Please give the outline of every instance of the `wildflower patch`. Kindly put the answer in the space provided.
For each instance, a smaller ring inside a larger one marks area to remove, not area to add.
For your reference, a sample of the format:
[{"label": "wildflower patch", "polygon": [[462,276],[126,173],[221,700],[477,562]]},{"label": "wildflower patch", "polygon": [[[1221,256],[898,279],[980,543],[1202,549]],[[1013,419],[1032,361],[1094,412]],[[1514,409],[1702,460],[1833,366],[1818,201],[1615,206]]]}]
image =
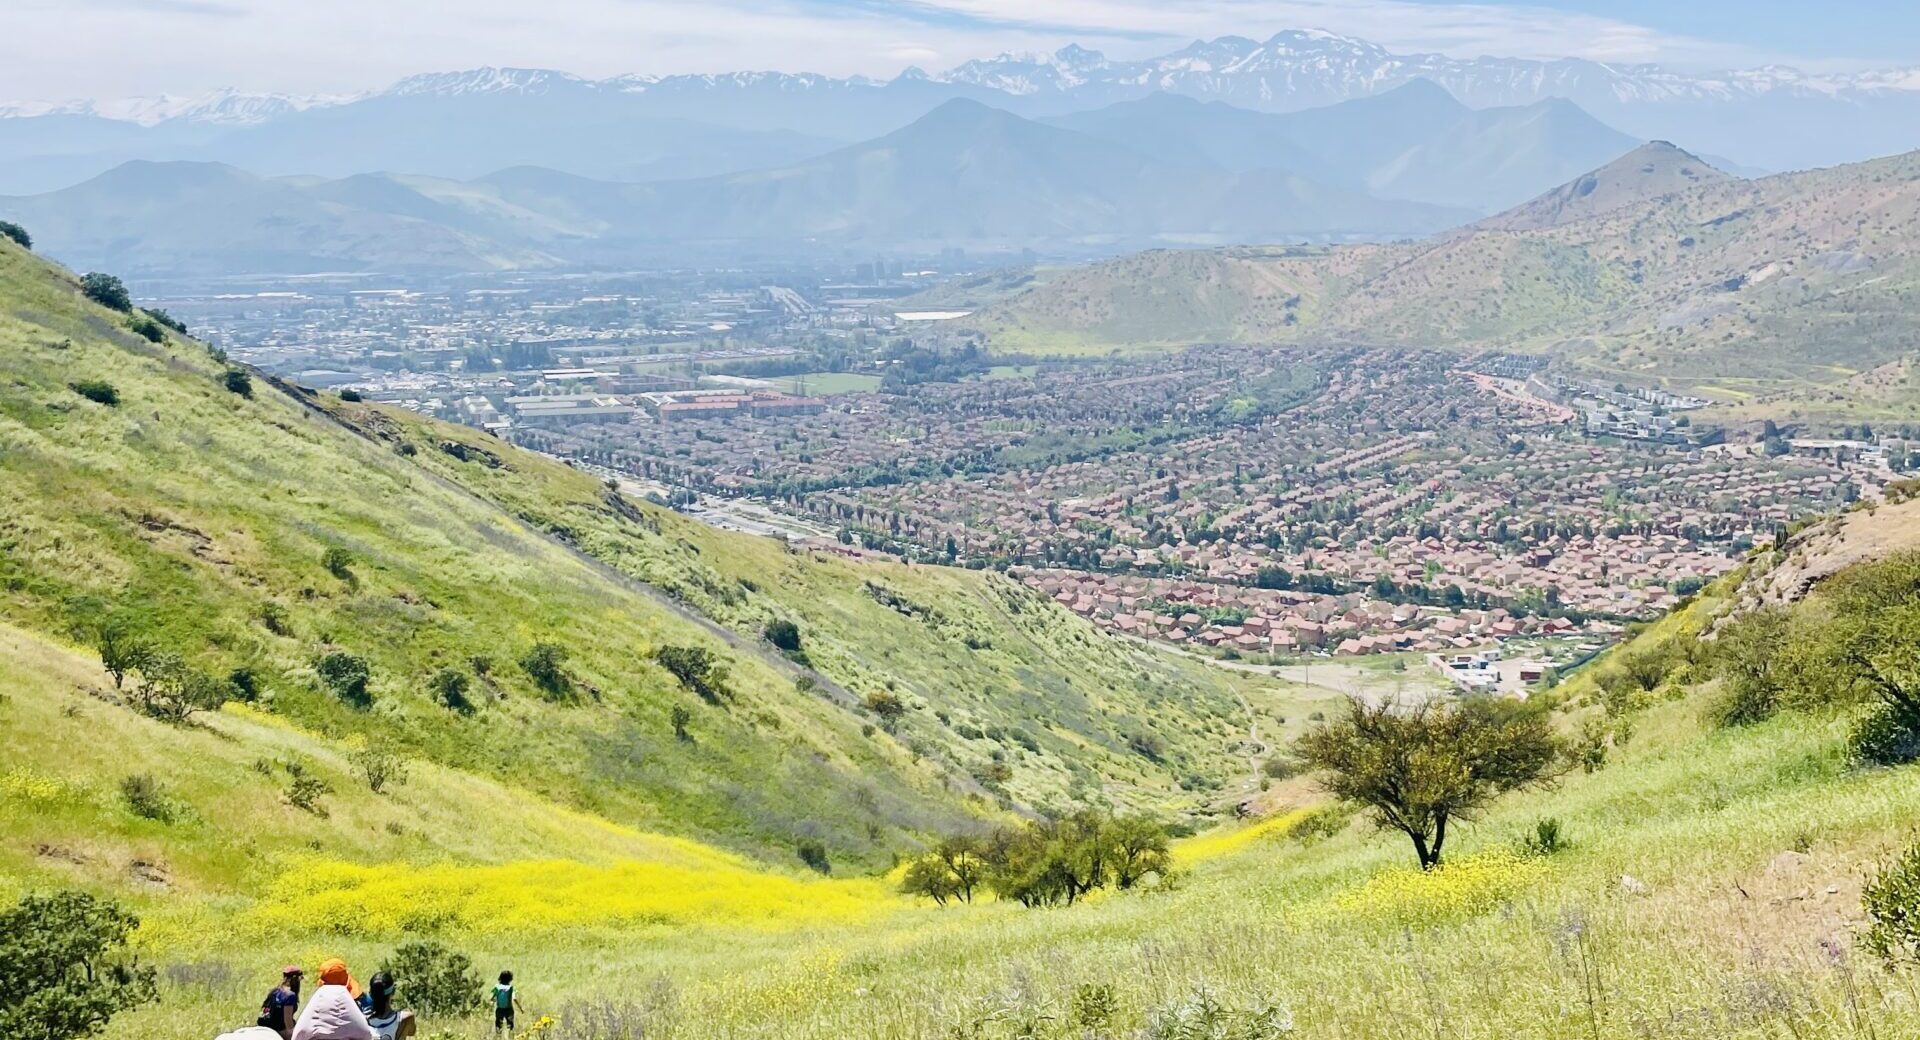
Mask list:
[{"label": "wildflower patch", "polygon": [[1377,874],[1359,886],[1335,896],[1334,905],[1343,912],[1372,922],[1409,927],[1422,927],[1474,917],[1495,910],[1526,889],[1548,878],[1553,870],[1546,860],[1499,848],[1453,861],[1428,872],[1410,868],[1396,868]]},{"label": "wildflower patch", "polygon": [[320,933],[340,936],[377,937],[398,935],[518,933],[593,927],[733,927],[777,929],[801,925],[865,921],[898,903],[882,885],[872,881],[803,880],[732,867],[693,867],[633,860],[594,865],[562,860],[516,862],[498,865],[412,865],[398,863],[368,866],[312,859],[283,872],[265,900],[246,913],[246,924],[259,934]]}]

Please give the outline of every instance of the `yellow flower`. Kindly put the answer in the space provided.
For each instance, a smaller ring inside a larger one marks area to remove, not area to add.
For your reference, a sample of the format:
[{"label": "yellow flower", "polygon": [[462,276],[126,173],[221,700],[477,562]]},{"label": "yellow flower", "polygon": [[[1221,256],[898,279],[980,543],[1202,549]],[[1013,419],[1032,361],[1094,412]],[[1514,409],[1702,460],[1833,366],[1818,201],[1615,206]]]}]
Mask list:
[{"label": "yellow flower", "polygon": [[1409,927],[1423,927],[1485,914],[1510,901],[1517,893],[1549,877],[1552,869],[1544,859],[1522,856],[1508,849],[1498,848],[1450,862],[1429,872],[1400,867],[1377,874],[1364,883],[1335,897],[1334,904],[1340,910],[1365,920]]}]

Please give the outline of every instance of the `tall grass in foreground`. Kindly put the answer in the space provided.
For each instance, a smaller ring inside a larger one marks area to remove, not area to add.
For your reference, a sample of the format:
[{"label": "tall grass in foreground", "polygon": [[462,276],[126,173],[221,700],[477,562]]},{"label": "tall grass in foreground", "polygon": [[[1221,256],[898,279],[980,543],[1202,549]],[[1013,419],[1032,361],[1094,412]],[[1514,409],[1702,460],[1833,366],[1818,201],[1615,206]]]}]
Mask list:
[{"label": "tall grass in foreground", "polygon": [[[1673,702],[1650,710],[1638,735],[1606,770],[1508,801],[1462,836],[1456,861],[1436,875],[1413,872],[1403,842],[1357,825],[1308,843],[1290,816],[1199,838],[1180,848],[1184,879],[1171,890],[1105,895],[1067,910],[1033,911],[994,902],[941,909],[912,905],[873,882],[822,882],[820,913],[771,930],[736,920],[642,923],[581,917],[565,927],[446,924],[430,926],[487,972],[513,967],[531,1014],[553,1016],[552,1037],[1053,1037],[1162,1035],[1211,1002],[1238,1015],[1282,1008],[1295,1036],[1547,1038],[1896,1037],[1920,1030],[1920,990],[1855,949],[1860,881],[1920,817],[1920,770],[1857,770],[1844,760],[1844,716],[1795,716],[1732,732],[1703,726],[1694,705]],[[244,1013],[280,961],[337,952],[369,964],[412,935],[402,927],[349,928],[352,938],[300,931],[301,914],[283,911],[284,941],[223,940],[215,924],[261,913],[266,900],[201,903],[209,930],[150,952],[163,963],[163,1005],[116,1022],[109,1036],[158,1040],[207,1036]],[[1518,851],[1542,814],[1560,819],[1571,842],[1547,857]],[[478,1039],[489,1024],[478,1020],[427,1024]],[[399,882],[426,884],[435,868],[394,869]],[[842,900],[870,900],[871,914],[834,915]]]}]

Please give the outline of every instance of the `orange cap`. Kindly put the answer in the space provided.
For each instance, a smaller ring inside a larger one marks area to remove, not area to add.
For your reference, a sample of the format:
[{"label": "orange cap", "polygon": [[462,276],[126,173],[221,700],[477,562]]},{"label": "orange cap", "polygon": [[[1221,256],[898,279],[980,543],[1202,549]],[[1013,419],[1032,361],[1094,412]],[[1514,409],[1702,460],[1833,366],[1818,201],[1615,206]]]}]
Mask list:
[{"label": "orange cap", "polygon": [[338,958],[331,958],[322,963],[319,970],[319,977],[322,985],[340,985],[346,987],[350,995],[356,998],[360,995],[361,989],[357,981],[351,975],[344,961]]}]

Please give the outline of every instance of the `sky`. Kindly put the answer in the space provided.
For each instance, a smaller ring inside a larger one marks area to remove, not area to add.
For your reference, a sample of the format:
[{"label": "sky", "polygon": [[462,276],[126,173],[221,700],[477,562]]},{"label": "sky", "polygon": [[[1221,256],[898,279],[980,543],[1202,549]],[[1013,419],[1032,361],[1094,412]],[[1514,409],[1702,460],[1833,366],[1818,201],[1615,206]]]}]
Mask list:
[{"label": "sky", "polygon": [[1263,38],[1284,28],[1318,28],[1371,40],[1398,51],[1655,62],[1692,70],[1790,63],[1815,72],[1920,65],[1920,3],[1897,0],[1539,0],[1529,3],[1454,3],[1432,0],[434,0],[0,0],[0,102],[195,94],[224,86],[259,92],[348,93],[381,87],[408,74],[492,65],[555,68],[593,77],[764,69],[890,76],[909,64],[935,70],[1004,51],[1050,50],[1074,41],[1122,58],[1164,53],[1194,39],[1233,34]]}]

